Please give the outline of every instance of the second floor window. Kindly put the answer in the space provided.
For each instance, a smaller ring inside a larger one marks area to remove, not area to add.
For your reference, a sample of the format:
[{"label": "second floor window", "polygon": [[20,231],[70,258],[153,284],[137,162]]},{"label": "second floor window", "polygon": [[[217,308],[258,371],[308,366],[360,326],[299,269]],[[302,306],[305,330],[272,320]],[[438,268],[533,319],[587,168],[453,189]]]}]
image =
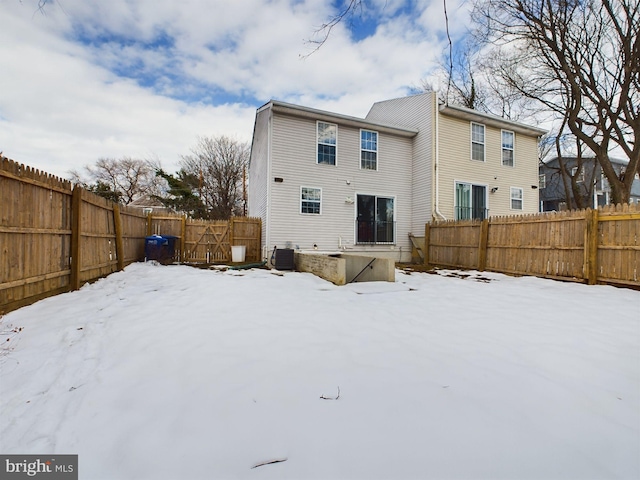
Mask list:
[{"label": "second floor window", "polygon": [[378,133],[377,132],[365,130],[361,130],[361,161],[360,165],[361,169],[366,169],[377,170]]},{"label": "second floor window", "polygon": [[485,126],[480,124],[472,123],[471,126],[471,156],[472,160],[485,161]]},{"label": "second floor window", "polygon": [[323,122],[317,122],[317,164],[323,164],[336,165],[337,132],[337,125]]},{"label": "second floor window", "polygon": [[579,172],[577,167],[573,167],[571,171],[571,176],[575,178],[577,183],[578,182],[583,182],[585,181],[584,172],[584,168],[580,168]]},{"label": "second floor window", "polygon": [[507,166],[514,167],[514,132],[502,130],[502,165]]},{"label": "second floor window", "polygon": [[546,175],[544,174],[539,174],[539,189],[545,189],[546,187]]}]

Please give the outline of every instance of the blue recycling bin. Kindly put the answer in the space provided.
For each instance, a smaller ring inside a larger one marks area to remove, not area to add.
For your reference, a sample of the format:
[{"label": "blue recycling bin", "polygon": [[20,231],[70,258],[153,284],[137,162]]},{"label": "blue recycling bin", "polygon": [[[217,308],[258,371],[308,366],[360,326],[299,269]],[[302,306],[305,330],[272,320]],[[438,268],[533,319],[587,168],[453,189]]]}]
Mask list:
[{"label": "blue recycling bin", "polygon": [[169,235],[153,235],[145,238],[145,261],[154,260],[163,263],[168,263],[172,262],[175,256],[175,243],[177,237]]}]

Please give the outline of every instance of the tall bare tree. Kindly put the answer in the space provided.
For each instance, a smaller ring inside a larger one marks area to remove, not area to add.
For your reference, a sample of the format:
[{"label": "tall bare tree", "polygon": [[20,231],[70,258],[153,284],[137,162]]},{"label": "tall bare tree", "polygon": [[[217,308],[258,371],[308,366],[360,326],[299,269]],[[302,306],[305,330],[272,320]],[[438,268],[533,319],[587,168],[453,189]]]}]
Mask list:
[{"label": "tall bare tree", "polygon": [[242,185],[244,170],[247,165],[249,157],[249,144],[225,136],[200,137],[191,154],[182,157],[181,166],[185,174],[198,177],[198,195],[205,206],[210,218],[215,219],[227,219],[235,215],[242,215],[244,210]]},{"label": "tall bare tree", "polygon": [[[476,0],[474,17],[480,19],[483,39],[501,48],[502,60],[496,67],[495,73],[512,88],[529,98],[536,100],[565,120],[567,128],[583,145],[594,153],[611,186],[612,200],[616,203],[625,203],[629,200],[631,185],[640,163],[640,144],[636,140],[640,133],[640,15],[640,3],[636,0]],[[624,173],[617,175],[610,159],[610,152],[618,148],[630,161]]]},{"label": "tall bare tree", "polygon": [[109,158],[101,158],[92,166],[84,166],[84,174],[76,171],[71,171],[72,181],[83,185],[88,189],[111,200],[127,205],[140,198],[146,196],[158,195],[161,191],[164,180],[156,175],[156,171],[160,169],[159,162],[128,157],[123,157],[119,159]]},{"label": "tall bare tree", "polygon": [[[531,119],[539,112],[540,107],[536,108],[531,100],[525,97],[518,91],[511,87],[494,74],[495,64],[500,61],[499,53],[492,49],[486,49],[484,45],[475,43],[468,38],[457,48],[452,48],[444,54],[442,63],[439,68],[439,74],[446,88],[440,88],[439,94],[440,100],[444,103],[451,103],[516,121],[526,118]],[[433,85],[427,81],[422,81],[424,91],[434,91]]]}]

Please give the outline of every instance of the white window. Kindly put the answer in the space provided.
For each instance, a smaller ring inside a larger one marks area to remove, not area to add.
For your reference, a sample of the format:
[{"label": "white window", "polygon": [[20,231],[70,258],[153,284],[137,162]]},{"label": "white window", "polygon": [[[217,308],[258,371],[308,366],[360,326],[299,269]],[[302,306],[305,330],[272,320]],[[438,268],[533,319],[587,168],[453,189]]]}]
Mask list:
[{"label": "white window", "polygon": [[511,210],[523,210],[523,189],[519,187],[510,187]]},{"label": "white window", "polygon": [[584,169],[581,168],[579,173],[578,171],[578,167],[573,167],[571,171],[571,176],[576,178],[576,182],[584,182]]},{"label": "white window", "polygon": [[378,133],[373,131],[363,130],[360,131],[361,139],[361,161],[360,165],[361,169],[366,169],[377,170],[378,137]]},{"label": "white window", "polygon": [[321,214],[321,188],[301,187],[301,200],[300,213],[305,214]]},{"label": "white window", "polygon": [[337,125],[318,121],[317,124],[317,164],[323,164],[336,165],[337,134]]},{"label": "white window", "polygon": [[471,156],[472,160],[485,161],[485,126],[481,124],[471,123]]},{"label": "white window", "polygon": [[546,175],[544,174],[540,174],[539,177],[539,189],[543,189],[546,188]]},{"label": "white window", "polygon": [[507,166],[514,167],[514,132],[510,131],[502,130],[501,136],[502,138],[502,165]]}]

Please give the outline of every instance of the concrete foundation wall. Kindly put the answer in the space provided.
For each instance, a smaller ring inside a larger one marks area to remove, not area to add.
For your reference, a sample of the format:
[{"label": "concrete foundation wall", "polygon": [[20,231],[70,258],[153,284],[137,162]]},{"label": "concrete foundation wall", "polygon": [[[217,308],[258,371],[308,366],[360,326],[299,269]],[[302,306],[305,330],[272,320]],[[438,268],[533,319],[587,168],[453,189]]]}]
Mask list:
[{"label": "concrete foundation wall", "polygon": [[395,282],[395,263],[393,259],[358,255],[354,254],[343,254],[342,256],[346,261],[346,273],[347,283],[356,282],[379,281],[384,281]]},{"label": "concrete foundation wall", "polygon": [[389,259],[346,253],[329,254],[325,253],[309,253],[295,252],[294,257],[296,271],[312,273],[337,285],[344,285],[351,282],[382,281],[395,282],[395,263],[393,259]]},{"label": "concrete foundation wall", "polygon": [[308,272],[327,280],[337,285],[346,285],[346,260],[337,256],[331,256],[323,254],[310,254],[295,252],[294,257],[294,261],[296,270],[302,272]]}]

